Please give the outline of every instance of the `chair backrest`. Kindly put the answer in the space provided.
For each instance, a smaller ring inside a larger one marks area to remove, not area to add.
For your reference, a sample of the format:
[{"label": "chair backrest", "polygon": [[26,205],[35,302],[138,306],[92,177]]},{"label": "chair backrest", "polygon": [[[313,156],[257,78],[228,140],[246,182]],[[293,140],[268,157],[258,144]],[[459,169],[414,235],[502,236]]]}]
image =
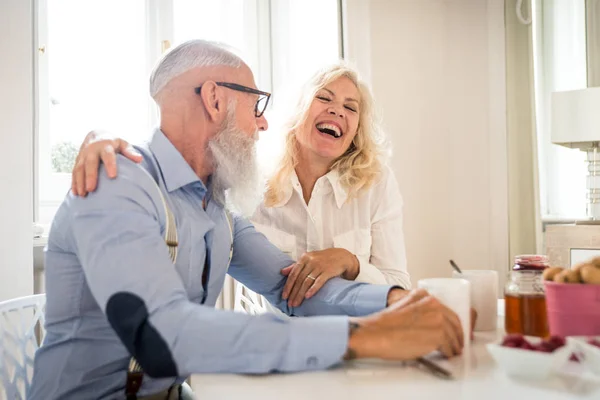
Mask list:
[{"label": "chair backrest", "polygon": [[0,384],[0,399],[25,399],[25,394],[29,388],[33,374],[33,361],[35,353],[39,347],[45,333],[44,328],[44,319],[46,299],[45,294],[38,294],[0,302]]},{"label": "chair backrest", "polygon": [[269,311],[266,306],[267,302],[265,298],[252,291],[239,282],[236,282],[235,301],[234,310],[244,312],[251,315],[257,315],[265,313]]}]

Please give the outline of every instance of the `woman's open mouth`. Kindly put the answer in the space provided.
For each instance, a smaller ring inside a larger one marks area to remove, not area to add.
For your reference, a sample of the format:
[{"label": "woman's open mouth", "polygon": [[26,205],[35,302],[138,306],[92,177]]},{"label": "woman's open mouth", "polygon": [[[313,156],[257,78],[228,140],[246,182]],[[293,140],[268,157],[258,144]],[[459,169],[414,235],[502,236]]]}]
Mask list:
[{"label": "woman's open mouth", "polygon": [[343,136],[343,133],[339,127],[333,124],[325,123],[320,123],[316,125],[316,127],[321,133],[327,134],[335,138],[339,138]]}]

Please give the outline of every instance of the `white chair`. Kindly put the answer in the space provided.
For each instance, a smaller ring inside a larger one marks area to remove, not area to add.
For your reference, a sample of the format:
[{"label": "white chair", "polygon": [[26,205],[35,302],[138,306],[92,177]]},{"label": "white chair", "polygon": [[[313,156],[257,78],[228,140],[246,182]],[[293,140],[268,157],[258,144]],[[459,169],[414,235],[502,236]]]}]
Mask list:
[{"label": "white chair", "polygon": [[236,282],[235,301],[234,310],[244,312],[251,315],[259,315],[268,312],[267,303],[266,299],[262,296],[252,291],[239,282]]},{"label": "white chair", "polygon": [[46,299],[45,294],[38,294],[0,302],[0,399],[19,400],[25,399],[25,394],[29,389],[33,373],[33,361],[35,353],[39,347],[45,333],[44,328],[44,319]]}]

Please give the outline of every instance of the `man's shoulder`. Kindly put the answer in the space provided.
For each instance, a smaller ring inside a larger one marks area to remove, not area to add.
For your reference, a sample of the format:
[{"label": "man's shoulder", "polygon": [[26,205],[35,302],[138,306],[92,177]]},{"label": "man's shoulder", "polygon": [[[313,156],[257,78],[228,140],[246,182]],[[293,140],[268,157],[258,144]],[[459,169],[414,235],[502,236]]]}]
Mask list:
[{"label": "man's shoulder", "polygon": [[145,160],[139,164],[132,161],[121,155],[116,156],[117,176],[113,178],[109,177],[103,163],[99,168],[97,185],[95,190],[89,193],[85,197],[75,196],[71,191],[66,197],[55,215],[49,237],[49,241],[60,247],[64,245],[64,240],[69,238],[72,225],[76,219],[83,218],[82,221],[86,221],[88,216],[107,215],[117,212],[123,215],[128,212],[146,214],[159,221],[162,226],[166,218],[160,189],[154,178],[149,174]]},{"label": "man's shoulder", "polygon": [[113,178],[109,177],[105,165],[101,164],[98,174],[98,186],[97,190],[100,194],[105,189],[116,187],[120,188],[123,187],[136,187],[142,189],[143,191],[152,193],[156,191],[157,182],[157,178],[154,167],[150,158],[145,155],[141,163],[136,163],[119,154],[116,156],[117,176]]},{"label": "man's shoulder", "polygon": [[98,171],[98,178],[96,190],[89,193],[85,198],[75,197],[71,194],[70,208],[75,212],[81,211],[106,210],[110,209],[117,210],[140,210],[140,207],[150,214],[161,215],[163,209],[160,189],[155,177],[148,172],[149,166],[145,159],[139,164],[132,161],[121,155],[116,156],[117,176],[112,178],[108,176],[105,165],[101,165]]}]

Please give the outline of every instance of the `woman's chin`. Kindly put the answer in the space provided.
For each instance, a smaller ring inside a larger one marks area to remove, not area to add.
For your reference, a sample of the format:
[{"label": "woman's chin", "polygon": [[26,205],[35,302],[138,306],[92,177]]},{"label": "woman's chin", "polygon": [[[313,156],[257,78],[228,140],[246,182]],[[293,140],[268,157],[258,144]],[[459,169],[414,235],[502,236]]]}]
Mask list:
[{"label": "woman's chin", "polygon": [[319,140],[315,140],[307,146],[302,145],[303,152],[307,151],[318,157],[332,162],[339,157],[344,153],[344,149],[341,147],[341,143]]},{"label": "woman's chin", "polygon": [[332,162],[344,153],[336,149],[326,149],[320,148],[313,152],[318,156],[318,157],[328,161]]}]

